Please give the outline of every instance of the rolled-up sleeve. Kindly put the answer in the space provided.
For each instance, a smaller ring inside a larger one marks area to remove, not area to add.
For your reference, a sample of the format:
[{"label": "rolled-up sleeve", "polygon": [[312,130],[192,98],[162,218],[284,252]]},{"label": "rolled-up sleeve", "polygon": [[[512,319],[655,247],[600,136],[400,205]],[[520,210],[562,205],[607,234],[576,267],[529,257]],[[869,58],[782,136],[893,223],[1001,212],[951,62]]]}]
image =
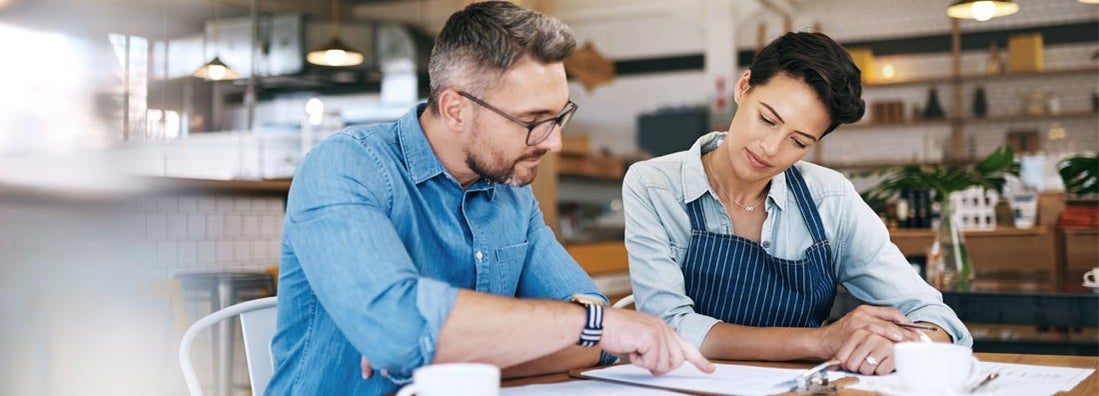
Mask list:
[{"label": "rolled-up sleeve", "polygon": [[646,182],[641,164],[634,164],[626,174],[623,184],[623,203],[625,215],[625,242],[628,253],[631,282],[638,310],[661,318],[696,348],[700,347],[709,331],[719,320],[712,317],[696,313],[693,308],[693,300],[686,295],[684,276],[672,245],[668,230],[662,220],[666,216],[687,216],[684,210],[676,208],[680,214],[673,211],[658,212],[658,205],[654,204],[654,195],[665,194],[664,200],[671,202],[675,199],[668,188]]},{"label": "rolled-up sleeve", "polygon": [[354,347],[377,368],[405,373],[432,361],[439,331],[449,314],[457,297],[457,289],[443,282],[420,276],[387,214],[393,199],[393,182],[387,167],[372,150],[351,137],[336,135],[325,144],[317,147],[300,167],[288,197],[285,237],[298,261],[313,292],[324,310]]},{"label": "rolled-up sleeve", "polygon": [[853,296],[869,304],[894,307],[913,321],[923,321],[936,324],[950,334],[956,344],[971,346],[973,341],[969,332],[953,310],[943,302],[941,293],[926,282],[911,267],[897,246],[891,242],[888,232],[881,220],[859,196],[851,186],[842,201],[847,215],[839,216],[842,221],[839,235],[842,239],[835,245],[843,248],[837,252],[838,279]]}]

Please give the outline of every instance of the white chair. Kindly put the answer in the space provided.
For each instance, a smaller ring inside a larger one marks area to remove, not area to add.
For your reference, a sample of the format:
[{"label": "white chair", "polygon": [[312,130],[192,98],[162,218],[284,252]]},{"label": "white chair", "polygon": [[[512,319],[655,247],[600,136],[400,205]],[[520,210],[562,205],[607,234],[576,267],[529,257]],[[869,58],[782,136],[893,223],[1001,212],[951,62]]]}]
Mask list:
[{"label": "white chair", "polygon": [[191,349],[193,341],[198,332],[226,319],[239,315],[241,324],[250,381],[253,395],[262,396],[273,373],[273,357],[271,351],[271,343],[276,327],[277,297],[268,297],[235,304],[205,316],[190,326],[185,333],[181,341],[179,353],[179,361],[188,390],[192,396],[202,396],[203,392],[191,361]]},{"label": "white chair", "polygon": [[624,297],[613,304],[612,308],[625,308],[629,306],[634,304],[635,301],[633,293]]}]

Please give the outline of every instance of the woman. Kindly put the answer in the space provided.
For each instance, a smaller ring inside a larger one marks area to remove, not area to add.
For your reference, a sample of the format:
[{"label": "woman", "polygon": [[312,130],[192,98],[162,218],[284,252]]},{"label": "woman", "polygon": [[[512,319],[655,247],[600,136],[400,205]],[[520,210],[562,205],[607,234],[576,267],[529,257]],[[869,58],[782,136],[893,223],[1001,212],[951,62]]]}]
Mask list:
[{"label": "woman", "polygon": [[[890,239],[884,225],[841,174],[801,160],[818,141],[842,123],[856,122],[864,114],[859,71],[843,48],[821,33],[788,33],[766,46],[736,83],[733,96],[738,106],[728,132],[714,132],[699,138],[689,150],[637,163],[631,167],[624,180],[626,235],[632,284],[639,310],[662,318],[709,358],[762,360],[839,359],[843,368],[865,374],[886,374],[893,371],[892,345],[896,342],[925,339],[971,345],[971,336],[953,311],[941,302],[941,295],[920,278]],[[825,323],[840,283],[854,296],[867,303],[829,325]],[[935,327],[936,331],[913,330],[896,325],[914,323]]]}]

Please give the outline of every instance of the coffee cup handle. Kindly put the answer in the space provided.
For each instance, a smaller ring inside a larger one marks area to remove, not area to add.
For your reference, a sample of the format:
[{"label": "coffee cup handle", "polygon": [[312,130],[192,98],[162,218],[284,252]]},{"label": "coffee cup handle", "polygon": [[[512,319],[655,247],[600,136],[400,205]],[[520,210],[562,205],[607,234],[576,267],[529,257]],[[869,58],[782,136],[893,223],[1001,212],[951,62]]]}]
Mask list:
[{"label": "coffee cup handle", "polygon": [[971,364],[969,372],[968,379],[966,384],[966,388],[976,385],[976,384],[983,379],[980,376],[981,373],[980,368],[980,361],[976,357],[970,356]]},{"label": "coffee cup handle", "polygon": [[396,395],[397,396],[411,396],[417,393],[419,390],[415,383],[412,383],[400,389]]},{"label": "coffee cup handle", "polygon": [[1098,283],[1096,279],[1097,275],[1095,270],[1088,270],[1090,271],[1084,273],[1083,278],[1084,282],[1087,283],[1093,284]]}]

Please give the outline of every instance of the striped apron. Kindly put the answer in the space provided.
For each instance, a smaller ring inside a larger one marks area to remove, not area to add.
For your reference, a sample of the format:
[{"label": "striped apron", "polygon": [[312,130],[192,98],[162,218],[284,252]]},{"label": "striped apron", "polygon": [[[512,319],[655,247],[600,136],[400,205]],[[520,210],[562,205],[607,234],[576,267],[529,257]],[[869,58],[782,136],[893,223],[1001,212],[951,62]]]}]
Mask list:
[{"label": "striped apron", "polygon": [[805,252],[805,257],[799,260],[788,260],[771,256],[757,243],[746,238],[707,231],[701,200],[697,199],[687,204],[692,229],[690,242],[683,267],[686,293],[694,302],[696,312],[733,324],[758,327],[821,327],[828,316],[836,293],[836,282],[833,270],[831,250],[817,210],[802,176],[793,166],[784,173],[812,237],[813,243]]}]

